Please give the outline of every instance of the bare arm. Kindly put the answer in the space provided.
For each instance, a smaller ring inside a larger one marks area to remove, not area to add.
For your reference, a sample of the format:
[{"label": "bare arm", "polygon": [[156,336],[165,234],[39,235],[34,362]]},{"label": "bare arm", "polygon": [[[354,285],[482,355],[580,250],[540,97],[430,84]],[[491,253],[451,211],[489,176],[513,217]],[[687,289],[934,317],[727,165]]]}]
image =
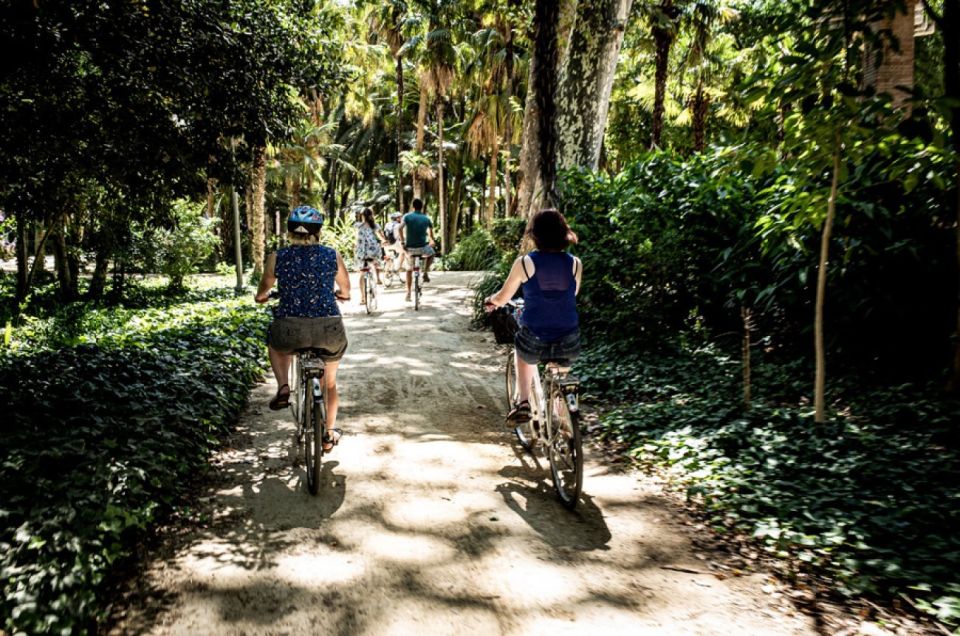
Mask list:
[{"label": "bare arm", "polygon": [[276,253],[271,253],[265,258],[264,271],[259,284],[258,290],[255,296],[256,303],[266,303],[269,299],[269,292],[276,282],[275,268],[276,260]]},{"label": "bare arm", "polygon": [[401,250],[405,251],[405,246],[404,225],[402,220],[396,229],[399,240]]},{"label": "bare arm", "polygon": [[582,261],[578,258],[574,256],[574,270],[576,285],[576,289],[575,294],[579,294],[581,286],[581,282],[583,269]]},{"label": "bare arm", "polygon": [[[527,278],[522,263],[526,256],[521,256],[516,259],[513,264],[506,280],[500,290],[491,296],[486,301],[487,304],[491,304],[497,307],[503,306],[513,298],[520,286]],[[533,263],[528,263],[528,271],[530,265]]]},{"label": "bare arm", "polygon": [[335,277],[335,282],[336,286],[335,293],[335,297],[339,300],[350,300],[350,282],[348,273],[341,255],[337,251],[337,262],[338,268]]}]

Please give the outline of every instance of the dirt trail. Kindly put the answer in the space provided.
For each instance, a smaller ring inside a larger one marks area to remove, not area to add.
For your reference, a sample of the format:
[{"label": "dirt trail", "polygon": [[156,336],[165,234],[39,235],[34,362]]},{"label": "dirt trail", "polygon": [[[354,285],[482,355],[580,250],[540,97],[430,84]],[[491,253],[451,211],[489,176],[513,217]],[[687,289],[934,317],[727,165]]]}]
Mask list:
[{"label": "dirt trail", "polygon": [[636,475],[613,472],[589,453],[581,504],[577,513],[565,511],[554,499],[547,468],[523,454],[503,425],[502,362],[489,334],[468,331],[469,274],[438,273],[426,290],[423,310],[416,314],[396,289],[381,295],[380,312],[368,317],[355,305],[346,308],[350,344],[341,375],[341,424],[347,434],[326,463],[322,495],[313,498],[306,492],[303,469],[292,465],[292,424],[288,412],[274,413],[265,407],[276,386],[272,381],[255,389],[232,446],[216,457],[218,476],[206,499],[212,518],[209,527],[171,538],[149,566],[142,584],[148,598],[122,610],[116,633],[189,634],[805,634],[815,633],[812,621],[774,601],[761,574],[721,580],[710,575],[691,544],[689,528],[679,522],[670,505]]}]

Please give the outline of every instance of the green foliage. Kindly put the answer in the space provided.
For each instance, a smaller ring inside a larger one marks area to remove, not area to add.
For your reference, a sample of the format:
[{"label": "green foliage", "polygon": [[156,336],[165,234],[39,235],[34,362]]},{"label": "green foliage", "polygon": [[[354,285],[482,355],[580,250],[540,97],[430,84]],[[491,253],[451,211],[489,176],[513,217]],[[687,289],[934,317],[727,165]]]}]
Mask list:
[{"label": "green foliage", "polygon": [[[584,284],[579,303],[588,328],[622,326],[639,345],[662,347],[697,334],[702,337],[742,333],[741,306],[753,311],[757,337],[804,355],[812,322],[819,230],[808,217],[823,189],[805,176],[806,165],[784,161],[759,146],[719,149],[683,160],[663,153],[650,154],[612,178],[580,173],[568,173],[562,181],[564,210],[581,239],[576,252],[584,261]],[[867,364],[877,373],[938,373],[951,329],[950,296],[938,290],[949,289],[953,236],[943,230],[951,218],[946,191],[949,158],[922,142],[891,134],[881,147],[849,167],[831,248],[833,262],[828,281],[830,349],[846,364]],[[913,346],[906,348],[889,334],[910,334]]]},{"label": "green foliage", "polygon": [[219,243],[219,239],[213,231],[219,220],[205,218],[203,214],[204,205],[180,199],[174,202],[171,209],[171,227],[152,228],[146,231],[142,238],[146,259],[147,271],[159,271],[169,277],[169,285],[172,290],[182,290],[185,275],[196,272],[197,266],[206,260],[213,254]]},{"label": "green foliage", "polygon": [[353,268],[354,264],[354,259],[357,237],[357,229],[353,226],[354,222],[345,216],[343,219],[332,219],[325,225],[321,235],[321,242],[337,250],[343,259],[348,268]]},{"label": "green foliage", "polygon": [[960,414],[960,402],[943,400],[937,385],[905,384],[894,390],[864,388],[861,379],[840,383],[837,399],[846,406],[843,415],[824,425],[814,424],[810,408],[799,404],[790,376],[779,363],[762,362],[758,364],[755,407],[745,413],[739,401],[740,366],[737,361],[712,350],[700,350],[673,356],[657,356],[592,345],[577,365],[577,373],[593,397],[617,400],[624,405],[603,415],[604,436],[627,443],[636,459],[669,468],[669,474],[698,504],[716,532],[752,536],[772,555],[787,560],[791,566],[831,574],[846,595],[894,596],[903,592],[946,623],[960,624],[957,602],[960,597],[960,538],[953,529],[960,523],[960,438],[955,427]]},{"label": "green foliage", "polygon": [[[2,628],[11,633],[73,633],[91,631],[104,612],[103,583],[112,565],[132,555],[137,543],[157,521],[170,512],[246,400],[250,386],[263,370],[262,334],[268,317],[244,300],[193,301],[145,310],[79,311],[77,316],[49,318],[51,325],[79,321],[76,336],[27,328],[16,331],[16,346],[0,355],[0,399],[5,406],[0,455],[0,571]],[[66,341],[83,343],[61,349]]]},{"label": "green foliage", "polygon": [[499,257],[499,252],[490,232],[482,228],[478,228],[460,240],[453,250],[445,259],[445,266],[447,270],[481,271],[489,269],[496,264]]}]

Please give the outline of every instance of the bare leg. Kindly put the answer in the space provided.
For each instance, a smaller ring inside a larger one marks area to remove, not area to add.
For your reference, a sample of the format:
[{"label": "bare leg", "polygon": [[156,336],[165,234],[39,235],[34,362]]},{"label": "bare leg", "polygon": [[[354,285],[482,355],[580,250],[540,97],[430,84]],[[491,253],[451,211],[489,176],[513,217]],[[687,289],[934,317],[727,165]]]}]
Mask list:
[{"label": "bare leg", "polygon": [[536,365],[532,365],[524,361],[518,356],[516,356],[516,365],[519,385],[518,398],[518,402],[529,401],[532,382],[537,371]]},{"label": "bare leg", "polygon": [[379,265],[375,264],[374,266],[376,274],[376,281],[377,285],[382,285],[381,276],[381,269]]},{"label": "bare leg", "polygon": [[[339,399],[336,380],[339,362],[326,362],[324,366],[324,373],[326,393],[326,409],[327,413],[326,424],[327,432],[335,428],[339,405]],[[325,444],[324,447],[328,451],[333,446]]]},{"label": "bare leg", "polygon": [[289,378],[288,376],[290,363],[292,356],[291,354],[283,353],[276,350],[271,345],[268,349],[271,366],[277,381],[278,389],[278,395],[280,392],[280,388],[287,384],[289,392]]},{"label": "bare leg", "polygon": [[406,292],[409,301],[409,296],[411,295],[412,289],[413,272],[409,269],[406,273]]}]

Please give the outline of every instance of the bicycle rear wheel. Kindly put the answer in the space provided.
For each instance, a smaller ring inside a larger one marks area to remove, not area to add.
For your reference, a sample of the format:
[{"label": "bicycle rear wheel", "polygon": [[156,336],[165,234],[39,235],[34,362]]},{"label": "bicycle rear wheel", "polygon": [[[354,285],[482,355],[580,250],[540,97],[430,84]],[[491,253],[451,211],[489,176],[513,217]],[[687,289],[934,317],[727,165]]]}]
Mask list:
[{"label": "bicycle rear wheel", "polygon": [[547,453],[551,469],[551,475],[557,495],[566,508],[572,509],[576,506],[581,493],[583,477],[583,462],[582,439],[579,424],[578,413],[570,410],[565,396],[557,386],[552,389],[548,407],[552,425],[551,435],[547,447]]},{"label": "bicycle rear wheel", "polygon": [[421,285],[420,272],[416,271],[414,274],[414,308],[416,312],[420,309],[421,289]]},{"label": "bicycle rear wheel", "polygon": [[375,311],[377,306],[376,285],[373,275],[366,271],[363,281],[365,291],[366,305],[365,305],[367,314],[370,314]]},{"label": "bicycle rear wheel", "polygon": [[311,388],[307,393],[307,398],[305,408],[307,419],[307,431],[305,437],[305,459],[308,491],[315,496],[319,491],[323,452],[322,439],[325,428],[325,412],[323,400],[323,394],[319,384],[321,380],[317,378],[311,378]]}]

